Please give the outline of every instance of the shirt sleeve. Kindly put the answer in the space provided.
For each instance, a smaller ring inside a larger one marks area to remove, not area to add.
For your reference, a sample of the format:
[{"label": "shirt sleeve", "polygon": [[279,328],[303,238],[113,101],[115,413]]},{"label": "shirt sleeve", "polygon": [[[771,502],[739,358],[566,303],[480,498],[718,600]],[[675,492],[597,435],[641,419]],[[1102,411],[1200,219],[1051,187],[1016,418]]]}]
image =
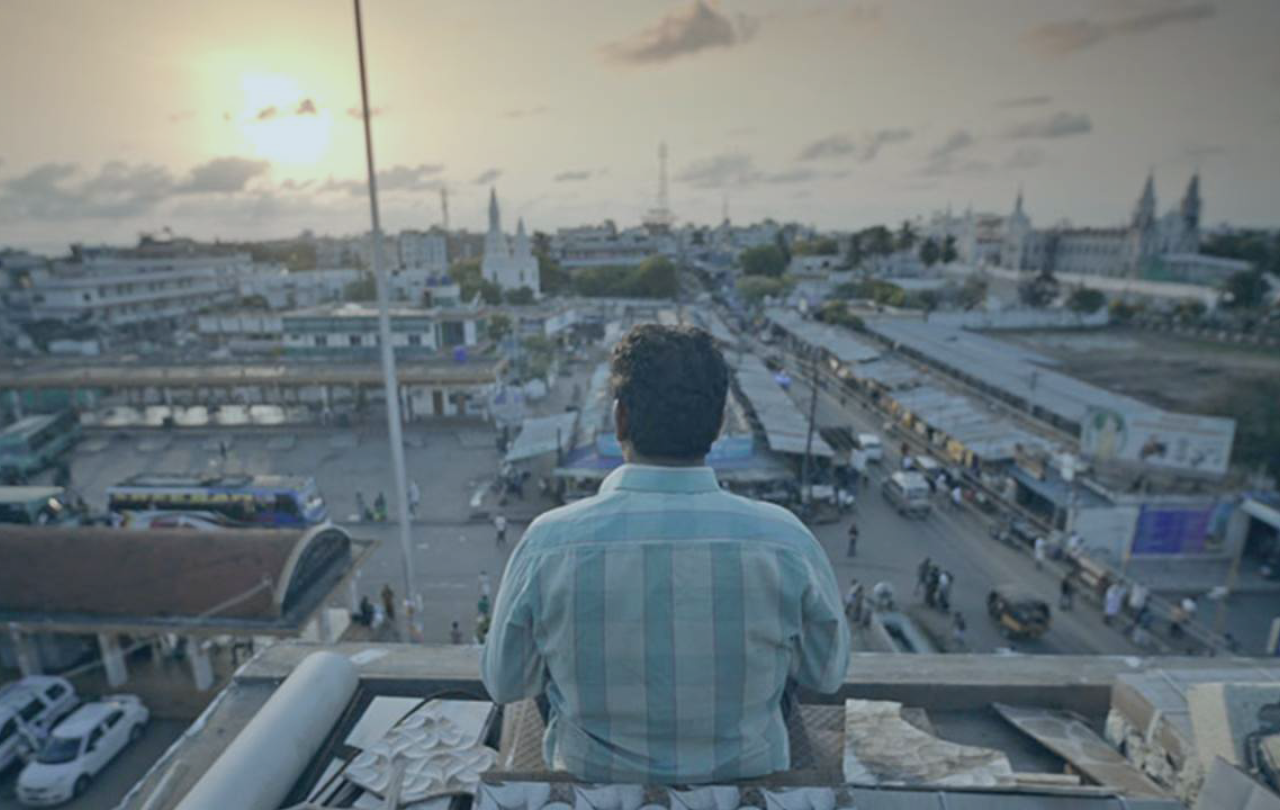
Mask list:
[{"label": "shirt sleeve", "polygon": [[511,560],[499,588],[490,629],[486,639],[481,662],[481,677],[492,699],[499,703],[508,703],[542,694],[546,683],[546,666],[535,639],[535,612],[538,602],[536,565],[518,548]]},{"label": "shirt sleeve", "polygon": [[850,636],[835,575],[825,555],[808,555],[805,568],[809,575],[803,593],[801,609],[801,624],[794,678],[800,685],[821,693],[835,692],[845,681],[850,653]]}]

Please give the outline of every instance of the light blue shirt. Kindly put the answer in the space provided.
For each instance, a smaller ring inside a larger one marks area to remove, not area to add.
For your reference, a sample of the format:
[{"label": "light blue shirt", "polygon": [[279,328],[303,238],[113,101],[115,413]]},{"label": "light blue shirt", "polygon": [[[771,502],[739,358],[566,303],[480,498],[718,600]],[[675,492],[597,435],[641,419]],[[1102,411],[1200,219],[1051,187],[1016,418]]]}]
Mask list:
[{"label": "light blue shirt", "polygon": [[552,711],[543,746],[547,762],[584,780],[609,782],[688,783],[750,778],[789,768],[789,744],[779,702],[789,679],[818,692],[834,692],[844,680],[849,659],[849,634],[834,573],[826,554],[808,529],[787,510],[721,491],[712,469],[624,465],[608,476],[596,496],[544,514],[532,523],[513,553],[500,587],[482,662],[482,678],[493,699],[503,704],[545,693]]}]

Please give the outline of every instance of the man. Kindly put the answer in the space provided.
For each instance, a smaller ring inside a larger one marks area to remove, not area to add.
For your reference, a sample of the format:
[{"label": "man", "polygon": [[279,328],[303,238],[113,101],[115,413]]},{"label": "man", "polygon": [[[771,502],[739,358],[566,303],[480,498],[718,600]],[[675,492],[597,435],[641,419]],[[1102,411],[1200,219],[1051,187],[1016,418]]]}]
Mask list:
[{"label": "man", "polygon": [[458,621],[454,620],[452,623],[450,630],[450,642],[454,645],[460,645],[463,641],[463,635],[460,627]]},{"label": "man", "polygon": [[501,546],[505,544],[506,537],[507,519],[503,514],[499,513],[494,517],[494,525],[496,533],[496,545]]},{"label": "man", "polygon": [[849,635],[836,579],[824,551],[807,528],[786,510],[724,492],[704,460],[722,425],[728,380],[726,363],[705,331],[648,324],[631,329],[614,347],[611,363],[615,429],[626,463],[607,477],[596,496],[544,514],[528,528],[502,579],[481,671],[491,698],[502,703],[543,695],[550,711],[543,752],[548,764],[586,781],[677,784],[733,781],[789,769],[790,753],[782,704],[791,684],[830,693],[843,682],[848,663]]},{"label": "man", "polygon": [[388,621],[395,621],[395,597],[394,592],[389,583],[384,585],[380,595],[383,603],[385,615]]},{"label": "man", "polygon": [[491,595],[491,582],[486,570],[481,570],[478,579],[478,588],[481,595],[488,597]]},{"label": "man", "polygon": [[421,499],[421,492],[419,487],[415,480],[409,478],[408,485],[408,493],[407,491],[409,511],[412,518],[416,518],[418,509]]},{"label": "man", "polygon": [[856,552],[859,535],[859,530],[856,522],[851,522],[847,532],[848,539],[847,556],[851,558],[856,556]]}]

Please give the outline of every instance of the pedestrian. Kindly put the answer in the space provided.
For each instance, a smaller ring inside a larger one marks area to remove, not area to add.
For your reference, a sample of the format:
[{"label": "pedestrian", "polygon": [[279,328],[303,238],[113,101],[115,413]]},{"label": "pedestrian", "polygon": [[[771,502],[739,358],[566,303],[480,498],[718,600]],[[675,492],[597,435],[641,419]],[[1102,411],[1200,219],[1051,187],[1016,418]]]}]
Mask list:
[{"label": "pedestrian", "polygon": [[1082,549],[1083,540],[1079,532],[1073,531],[1068,538],[1067,543],[1067,554],[1073,558],[1079,555]]},{"label": "pedestrian", "polygon": [[356,620],[357,624],[367,627],[372,625],[374,610],[373,606],[367,595],[362,595],[359,605]]},{"label": "pedestrian", "polygon": [[952,487],[950,496],[952,504],[955,509],[960,509],[963,505],[963,491],[960,485],[957,483]]},{"label": "pedestrian", "polygon": [[409,511],[412,517],[416,518],[421,498],[421,492],[419,487],[415,480],[410,479],[408,483],[408,501]]},{"label": "pedestrian", "polygon": [[478,614],[486,616],[490,615],[491,605],[489,595],[482,593],[478,601],[477,606]]},{"label": "pedestrian", "polygon": [[932,563],[930,557],[925,557],[917,568],[917,579],[913,595],[921,593],[925,588],[929,577],[929,573]]},{"label": "pedestrian", "polygon": [[478,586],[480,594],[487,597],[491,595],[491,584],[489,576],[485,570],[482,569],[478,577]]},{"label": "pedestrian", "polygon": [[490,616],[487,614],[480,614],[477,618],[475,632],[475,642],[480,645],[484,644],[490,628]]},{"label": "pedestrian", "polygon": [[226,465],[228,454],[228,446],[225,439],[219,439],[218,446],[222,465]]},{"label": "pedestrian", "polygon": [[1104,595],[1104,624],[1111,625],[1120,612],[1124,594],[1124,590],[1122,584],[1118,581],[1110,584],[1107,589]]},{"label": "pedestrian", "polygon": [[395,594],[389,583],[384,585],[380,595],[383,603],[384,611],[386,617],[388,621],[395,621]]},{"label": "pedestrian", "polygon": [[1034,543],[1034,562],[1037,570],[1042,569],[1046,556],[1047,540],[1042,536],[1037,536]]},{"label": "pedestrian", "polygon": [[941,571],[939,567],[935,565],[931,565],[929,569],[925,585],[925,602],[927,606],[934,607],[936,603],[937,591],[941,575]]},{"label": "pedestrian", "polygon": [[953,649],[959,651],[967,650],[966,633],[967,625],[962,613],[958,611],[953,614],[952,625],[952,635]]},{"label": "pedestrian", "polygon": [[451,644],[458,645],[462,644],[463,640],[463,636],[458,621],[454,620],[452,623],[450,631],[450,640]]},{"label": "pedestrian", "polygon": [[851,580],[851,585],[845,599],[845,614],[852,627],[860,624],[862,611],[863,587],[861,583],[855,578]]},{"label": "pedestrian", "polygon": [[1072,609],[1075,588],[1070,572],[1063,577],[1060,587],[1060,609],[1065,611]]},{"label": "pedestrian", "polygon": [[1132,615],[1132,620],[1126,632],[1133,633],[1138,627],[1145,627],[1148,617],[1148,601],[1149,591],[1147,587],[1138,582],[1133,582],[1128,595],[1127,604],[1129,611]]},{"label": "pedestrian", "polygon": [[950,597],[950,590],[953,582],[953,578],[949,571],[943,571],[938,574],[936,600],[938,608],[944,612],[949,611]]},{"label": "pedestrian", "polygon": [[506,538],[507,520],[503,514],[500,513],[495,516],[493,521],[496,533],[496,545],[501,546],[505,545]]},{"label": "pedestrian", "polygon": [[387,521],[387,502],[384,494],[380,491],[376,497],[374,503],[374,516],[376,521],[383,522]]},{"label": "pedestrian", "polygon": [[848,529],[848,534],[847,557],[852,557],[856,556],[856,551],[859,534],[859,531],[856,522],[851,522]]},{"label": "pedestrian", "polygon": [[891,584],[885,581],[879,581],[873,588],[872,594],[874,607],[878,610],[887,611],[893,610],[895,606],[895,595],[894,590]]}]

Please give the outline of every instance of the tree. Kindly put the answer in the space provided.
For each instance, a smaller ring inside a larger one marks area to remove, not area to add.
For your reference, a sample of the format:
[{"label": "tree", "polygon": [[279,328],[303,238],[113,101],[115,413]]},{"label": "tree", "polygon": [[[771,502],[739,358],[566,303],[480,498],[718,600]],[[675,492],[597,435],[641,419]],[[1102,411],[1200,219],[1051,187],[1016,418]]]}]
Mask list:
[{"label": "tree", "polygon": [[544,295],[554,296],[570,290],[572,286],[572,277],[552,255],[550,239],[549,235],[540,231],[535,231],[532,240],[532,251],[538,262],[540,289]]},{"label": "tree", "polygon": [[585,268],[574,276],[574,288],[578,294],[588,297],[622,297],[675,298],[680,290],[677,269],[673,262],[664,257],[652,257],[636,267],[597,267]]},{"label": "tree", "polygon": [[850,312],[847,305],[841,301],[829,301],[823,303],[816,314],[817,319],[825,323],[842,326],[856,330],[861,330],[864,325],[862,319]]},{"label": "tree", "polygon": [[506,291],[503,297],[506,303],[513,305],[528,305],[534,303],[535,297],[532,289],[527,286],[523,286],[517,289]]},{"label": "tree", "polygon": [[1234,309],[1252,309],[1263,303],[1269,286],[1260,269],[1236,272],[1227,279],[1225,286],[1226,302],[1227,306]]},{"label": "tree", "polygon": [[1085,315],[1095,313],[1106,305],[1106,296],[1099,290],[1078,285],[1071,293],[1066,302],[1068,307],[1074,312]]},{"label": "tree", "polygon": [[1044,308],[1050,305],[1057,297],[1059,293],[1059,283],[1054,275],[1048,271],[1043,271],[1033,278],[1019,284],[1018,289],[1019,298],[1025,306],[1036,308]]},{"label": "tree", "polygon": [[919,257],[926,267],[931,267],[938,262],[941,256],[941,250],[935,240],[930,237],[921,244],[919,252]]},{"label": "tree", "polygon": [[376,300],[376,283],[374,277],[370,274],[363,274],[360,278],[346,285],[344,292],[344,300],[354,302],[370,302]]},{"label": "tree", "polygon": [[918,238],[913,226],[909,220],[904,220],[897,234],[897,249],[903,251],[910,251],[916,243]]},{"label": "tree", "polygon": [[958,253],[956,247],[956,239],[954,235],[948,234],[944,239],[942,248],[941,259],[943,263],[949,264],[955,261],[958,257]]},{"label": "tree", "polygon": [[757,276],[743,276],[736,281],[736,288],[739,294],[749,303],[758,304],[768,297],[779,297],[785,294],[790,286],[789,280],[783,278],[755,275]]},{"label": "tree", "polygon": [[885,225],[876,225],[859,232],[858,238],[865,250],[873,255],[880,255],[885,256],[891,254],[894,249],[894,240],[892,232]]},{"label": "tree", "polygon": [[1201,252],[1208,255],[1247,261],[1251,263],[1255,269],[1274,275],[1280,275],[1280,232],[1269,232],[1261,230],[1243,230],[1220,234],[1215,234],[1207,237],[1201,246]]},{"label": "tree", "polygon": [[934,290],[926,289],[918,292],[915,296],[911,297],[911,302],[921,309],[927,314],[937,309],[939,302],[939,296]]},{"label": "tree", "polygon": [[477,294],[486,304],[499,304],[502,300],[502,291],[497,284],[483,277],[479,260],[470,259],[456,262],[451,268],[450,275],[459,285],[461,298],[466,301],[473,300]]},{"label": "tree", "polygon": [[488,331],[488,336],[491,341],[498,342],[511,332],[511,321],[509,317],[502,313],[495,313],[489,318]]},{"label": "tree", "polygon": [[961,307],[966,310],[971,310],[981,305],[986,301],[988,290],[988,282],[982,277],[975,274],[967,277],[960,289],[958,295],[958,301]]},{"label": "tree", "polygon": [[743,270],[744,275],[755,276],[779,277],[785,271],[788,261],[780,249],[775,245],[764,245],[745,250],[739,257],[739,262]]},{"label": "tree", "polygon": [[782,266],[785,267],[790,264],[792,253],[789,241],[785,230],[780,230],[776,233],[775,240],[775,245],[782,257]]}]

